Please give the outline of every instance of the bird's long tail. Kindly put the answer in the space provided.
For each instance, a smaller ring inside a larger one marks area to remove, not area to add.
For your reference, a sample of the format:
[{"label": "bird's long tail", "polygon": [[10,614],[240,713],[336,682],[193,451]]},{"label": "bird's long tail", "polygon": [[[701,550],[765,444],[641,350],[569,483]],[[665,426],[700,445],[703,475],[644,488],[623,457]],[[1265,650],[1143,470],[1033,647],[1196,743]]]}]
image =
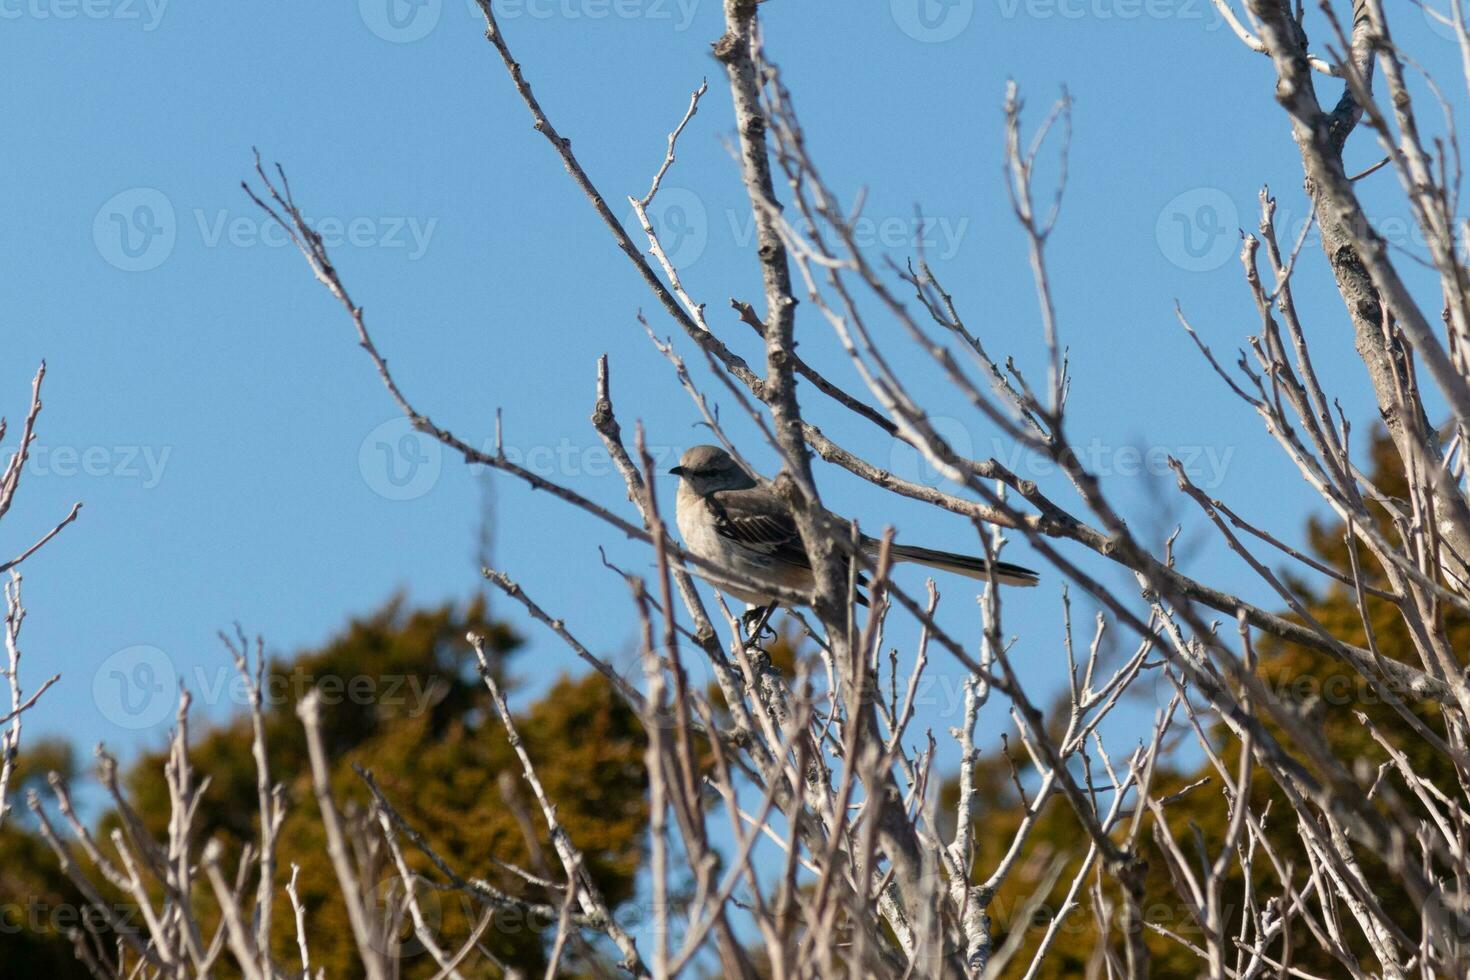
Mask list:
[{"label": "bird's long tail", "polygon": [[[914,546],[892,545],[891,552],[896,560],[913,562],[974,579],[989,580],[989,562],[982,558]],[[995,562],[995,579],[1001,584],[1017,586],[1035,586],[1039,582],[1038,572],[1008,562]]]}]

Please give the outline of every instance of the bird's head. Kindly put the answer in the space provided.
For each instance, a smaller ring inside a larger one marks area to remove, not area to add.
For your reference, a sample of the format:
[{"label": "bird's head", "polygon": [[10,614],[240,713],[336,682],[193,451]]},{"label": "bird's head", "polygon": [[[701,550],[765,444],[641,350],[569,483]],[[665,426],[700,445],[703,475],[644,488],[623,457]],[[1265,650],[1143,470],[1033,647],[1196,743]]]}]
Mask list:
[{"label": "bird's head", "polygon": [[722,490],[746,489],[757,485],[755,480],[721,447],[709,445],[700,445],[687,450],[681,458],[678,465],[668,471],[672,474],[680,477],[685,487],[697,495],[704,496]]}]

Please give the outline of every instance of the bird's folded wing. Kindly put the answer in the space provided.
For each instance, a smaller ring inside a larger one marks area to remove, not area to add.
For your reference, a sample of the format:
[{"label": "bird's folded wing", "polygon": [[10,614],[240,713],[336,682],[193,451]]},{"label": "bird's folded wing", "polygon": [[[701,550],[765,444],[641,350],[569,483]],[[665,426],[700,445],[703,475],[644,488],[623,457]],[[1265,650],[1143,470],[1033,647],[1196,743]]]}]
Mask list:
[{"label": "bird's folded wing", "polygon": [[810,564],[796,526],[783,501],[770,492],[757,488],[747,490],[723,491],[710,495],[716,534],[743,547],[776,560],[809,569]]}]

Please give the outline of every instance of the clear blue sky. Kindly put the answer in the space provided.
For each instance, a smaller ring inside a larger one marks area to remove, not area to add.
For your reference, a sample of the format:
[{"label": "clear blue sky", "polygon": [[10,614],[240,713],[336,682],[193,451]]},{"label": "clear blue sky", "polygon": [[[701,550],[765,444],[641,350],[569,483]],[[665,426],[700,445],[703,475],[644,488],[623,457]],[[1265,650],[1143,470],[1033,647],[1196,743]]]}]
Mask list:
[{"label": "clear blue sky", "polygon": [[[233,710],[214,686],[229,670],[214,633],[237,619],[283,654],[317,643],[400,588],[425,603],[475,594],[479,483],[457,460],[399,442],[393,409],[338,307],[238,189],[255,147],[286,166],[303,209],[343,242],[332,253],[406,391],[441,423],[482,442],[502,407],[507,443],[540,469],[625,514],[632,513],[588,423],[596,356],[610,354],[616,404],[627,433],[640,417],[657,446],[703,442],[696,415],[634,319],[642,307],[660,334],[674,333],[529,122],[466,0],[213,4],[131,0],[0,0],[0,58],[10,85],[1,105],[0,406],[18,423],[37,362],[51,365],[36,457],[4,530],[4,551],[18,551],[81,499],[83,518],[26,568],[25,675],[31,687],[56,670],[64,677],[29,717],[29,730],[130,751],[163,741],[169,720],[137,727],[116,701],[113,670],[184,676],[207,714]],[[1130,475],[1120,446],[1162,447],[1195,458],[1194,475],[1249,516],[1296,533],[1312,498],[1250,415],[1203,366],[1172,316],[1176,296],[1217,351],[1231,352],[1256,321],[1234,260],[1236,226],[1253,225],[1256,189],[1269,182],[1294,223],[1304,215],[1299,165],[1266,59],[1244,50],[1202,0],[928,0],[838,5],[775,0],[764,6],[769,51],[794,91],[818,162],[847,197],[866,186],[875,246],[907,255],[905,224],[918,203],[937,228],[928,254],[991,349],[1043,373],[1033,291],[1001,181],[1001,101],[1008,78],[1020,83],[1035,123],[1065,85],[1076,98],[1070,188],[1051,254],[1063,334],[1073,353],[1072,437],[1116,471],[1105,483],[1155,540],[1179,513],[1201,526],[1162,477]],[[609,199],[644,190],[691,89],[708,73],[712,91],[685,136],[665,194],[688,284],[731,345],[756,358],[754,339],[727,309],[728,298],[759,299],[742,190],[725,147],[732,113],[708,45],[722,30],[716,0],[507,0],[502,25],[544,105]],[[589,518],[497,478],[494,558],[597,650],[628,663],[635,630],[623,583],[600,565],[598,543],[627,568],[646,568],[647,554]],[[1312,250],[1298,286],[1324,379],[1365,433],[1373,413],[1341,308]],[[824,468],[828,504],[923,545],[969,547],[965,522],[890,499]],[[1007,600],[1007,624],[1027,673],[1041,685],[1061,678],[1058,575]],[[1462,103],[1451,46],[1410,9],[1398,11],[1399,33]],[[803,402],[830,434],[902,469],[915,463],[811,392]],[[515,663],[529,695],[577,663],[546,632],[526,623],[530,652]],[[955,399],[933,405],[948,433],[980,456],[1012,452]],[[1235,559],[1210,545],[1188,557],[1210,580],[1270,602]],[[829,331],[806,307],[797,328],[807,356],[837,364]],[[1377,216],[1406,221],[1386,170],[1367,182]],[[898,365],[922,391],[937,375],[891,331]],[[975,634],[963,580],[950,580],[947,622]],[[1355,166],[1378,158],[1361,132],[1348,153]]]}]

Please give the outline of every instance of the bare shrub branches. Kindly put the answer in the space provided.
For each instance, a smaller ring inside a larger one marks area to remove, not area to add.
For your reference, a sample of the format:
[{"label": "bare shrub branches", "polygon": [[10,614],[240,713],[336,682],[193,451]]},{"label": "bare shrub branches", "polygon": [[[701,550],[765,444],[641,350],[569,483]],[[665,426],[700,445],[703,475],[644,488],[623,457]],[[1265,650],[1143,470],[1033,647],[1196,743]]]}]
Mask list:
[{"label": "bare shrub branches", "polygon": [[[1172,460],[1180,497],[1285,615],[1176,569],[1171,542],[1147,542],[1076,447],[1090,423],[1070,410],[1069,311],[1058,301],[1047,243],[1061,232],[1072,102],[1064,96],[1032,127],[1014,86],[1005,95],[1005,185],[1035,281],[1037,376],[976,327],[922,257],[902,268],[865,248],[854,228],[866,204],[826,180],[791,93],[763,47],[756,2],[724,0],[725,32],[714,46],[735,115],[734,153],[756,232],[762,297],[699,297],[689,288],[647,215],[710,93],[701,81],[668,132],[645,195],[628,197],[647,247],[636,245],[535,95],[488,0],[480,0],[488,39],[531,117],[663,313],[683,334],[677,343],[637,316],[696,413],[739,458],[716,407],[734,404],[775,449],[783,469],[769,484],[787,502],[816,577],[813,594],[779,594],[804,632],[798,657],[731,610],[719,590],[754,583],[689,553],[673,538],[640,423],[627,446],[606,356],[596,366],[591,425],[612,457],[630,502],[593,500],[456,435],[405,394],[282,171],[258,164],[250,198],[284,229],[346,315],[389,396],[416,428],[462,456],[555,496],[588,520],[650,547],[653,573],[613,571],[627,593],[640,670],[630,679],[598,653],[620,629],[595,637],[562,621],[570,596],[528,596],[507,570],[486,577],[602,676],[642,721],[650,811],[646,931],[628,928],[598,886],[522,736],[481,640],[472,636],[484,684],[534,806],[504,793],[529,842],[545,831],[552,849],[513,871],[537,898],[509,894],[439,853],[363,770],[372,812],[349,815],[336,806],[317,699],[301,702],[315,807],[364,974],[395,976],[400,935],[412,934],[443,978],[509,970],[479,940],[493,915],[513,909],[547,924],[546,976],[577,963],[662,979],[717,965],[730,976],[1038,976],[1080,944],[1095,975],[1142,977],[1174,955],[1215,977],[1463,975],[1470,968],[1469,699],[1464,648],[1470,616],[1470,520],[1465,466],[1470,410],[1470,286],[1457,214],[1458,148],[1416,117],[1417,89],[1378,0],[1356,0],[1349,21],[1324,4],[1329,44],[1309,53],[1301,8],[1274,0],[1216,1],[1244,48],[1267,56],[1300,153],[1307,192],[1344,309],[1304,310],[1291,286],[1306,242],[1278,239],[1275,198],[1263,191],[1259,227],[1243,239],[1241,305],[1259,324],[1233,364],[1218,359],[1183,309],[1178,316],[1201,350],[1200,376],[1222,379],[1302,477],[1301,509],[1323,503],[1340,523],[1340,556],[1307,549],[1199,486]],[[144,911],[141,930],[111,919],[77,944],[99,975],[200,976],[227,960],[250,978],[311,973],[311,917],[274,858],[287,799],[273,779],[259,717],[263,654],[238,636],[231,653],[251,698],[259,837],[235,859],[195,839],[195,810],[207,779],[190,768],[185,697],[168,763],[172,814],[166,840],[149,838],[103,765],[122,823],[103,841],[74,814],[65,782],[54,784],[60,822],[33,801],[41,831],[65,872],[95,905],[120,892]],[[912,595],[890,576],[891,531],[872,554],[822,506],[821,485],[844,474],[971,522],[975,550],[995,559],[1013,536],[1047,559],[1064,586],[1056,635],[1028,638],[1028,655],[1054,657],[1057,690],[1027,690],[995,581],[970,596]],[[1442,288],[1431,316],[1367,217],[1341,158],[1348,139],[1378,138],[1424,237]],[[1314,365],[1307,323],[1344,317],[1385,423],[1391,464],[1374,466]],[[1066,483],[1057,494],[990,458],[968,458],[937,431],[914,362],[930,366],[982,422],[1054,464]],[[830,412],[913,448],[950,481],[943,490],[911,482],[827,437],[812,420]],[[917,691],[932,676],[954,678],[958,773],[946,784],[936,737],[915,709]],[[1304,703],[1281,688],[1290,670],[1322,672],[1364,693],[1357,703]],[[480,917],[453,936],[437,931],[421,889],[469,895]],[[25,702],[15,684],[20,600],[7,591],[12,699],[0,801]],[[991,785],[975,732],[986,712],[1008,721],[1002,778]],[[272,907],[289,901],[301,970],[273,956]],[[823,365],[797,355],[798,337],[829,330],[843,356]],[[1127,725],[1119,708],[1149,686],[1162,694],[1148,723]],[[762,338],[763,371],[736,355],[729,335],[752,328]],[[1099,611],[1088,636],[1073,636],[1072,596],[1085,595]],[[967,631],[944,628],[939,607],[977,600]],[[368,881],[386,866],[397,884],[381,902]],[[1432,422],[1424,383],[1452,412],[1445,425]],[[1182,742],[1204,759],[1198,774],[1178,770]],[[1344,91],[1327,109],[1314,86],[1338,78]],[[0,516],[14,491],[15,460],[0,481]],[[1098,573],[1111,564],[1131,574],[1127,589]],[[1180,911],[1171,923],[1150,916],[1157,899]],[[696,660],[714,680],[707,689],[691,681]],[[713,608],[694,577],[715,585]],[[1074,848],[1051,847],[1061,826]],[[901,650],[902,622],[918,639]]]},{"label": "bare shrub branches", "polygon": [[[0,788],[0,826],[10,808],[10,786],[21,741],[24,713],[34,706],[43,694],[60,679],[60,674],[53,674],[28,696],[24,692],[20,669],[21,656],[20,635],[26,612],[21,597],[21,577],[17,568],[48,543],[79,516],[82,504],[78,501],[60,522],[17,555],[0,563],[0,574],[9,573],[4,585],[5,613],[5,664],[0,670],[5,678],[9,696],[9,708],[0,715]],[[41,393],[47,367],[43,361],[33,379],[29,405],[23,424],[19,442],[0,474],[0,519],[8,513],[18,491],[36,433],[36,424],[42,408]],[[9,429],[6,420],[0,417],[0,440]]]}]

